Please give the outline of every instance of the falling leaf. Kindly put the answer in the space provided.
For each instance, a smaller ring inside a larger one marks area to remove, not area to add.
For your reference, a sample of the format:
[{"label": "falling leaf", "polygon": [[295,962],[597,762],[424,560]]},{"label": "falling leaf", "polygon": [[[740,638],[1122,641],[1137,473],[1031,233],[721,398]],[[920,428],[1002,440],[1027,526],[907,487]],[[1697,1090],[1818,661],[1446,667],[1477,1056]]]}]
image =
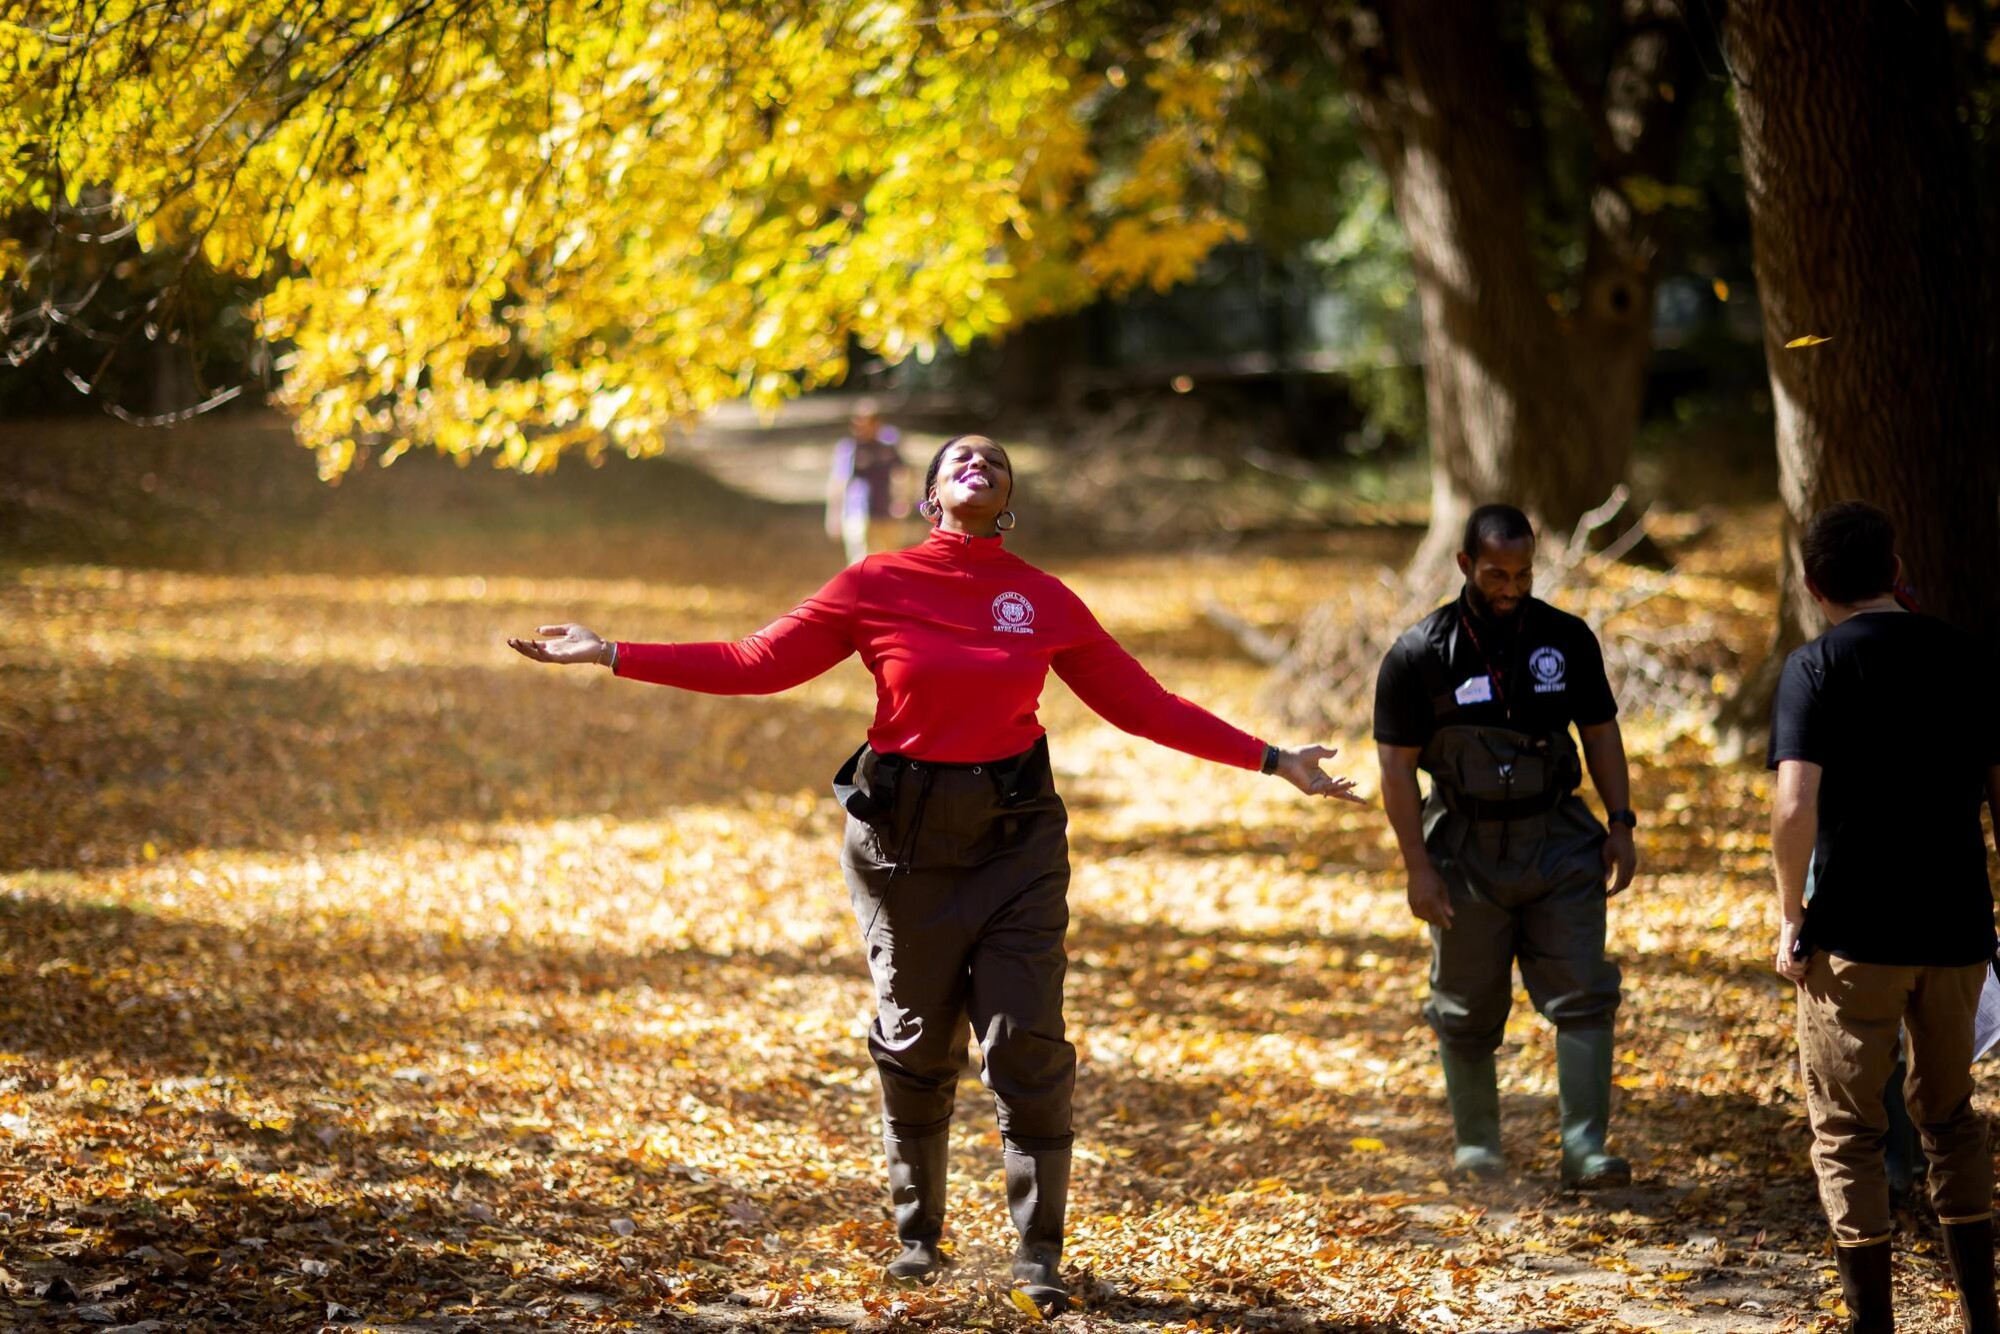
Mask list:
[{"label": "falling leaf", "polygon": [[1789,340],[1784,346],[1789,349],[1802,348],[1816,346],[1831,341],[1831,336],[1805,335]]},{"label": "falling leaf", "polygon": [[1012,1304],[1033,1321],[1040,1322],[1045,1319],[1043,1312],[1033,1299],[1023,1289],[1013,1288],[1008,1291]]},{"label": "falling leaf", "polygon": [[1730,288],[1728,283],[1720,278],[1715,278],[1712,284],[1712,289],[1718,301],[1727,302],[1730,295]]}]

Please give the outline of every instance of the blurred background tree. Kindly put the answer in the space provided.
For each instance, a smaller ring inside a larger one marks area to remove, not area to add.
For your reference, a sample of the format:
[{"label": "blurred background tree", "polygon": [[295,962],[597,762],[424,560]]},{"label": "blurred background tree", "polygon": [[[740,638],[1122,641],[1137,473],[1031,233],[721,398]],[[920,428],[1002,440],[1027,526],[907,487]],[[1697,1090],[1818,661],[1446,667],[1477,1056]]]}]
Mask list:
[{"label": "blurred background tree", "polygon": [[[92,389],[133,339],[202,341],[198,304],[172,295],[201,264],[248,285],[247,309],[279,372],[276,394],[331,477],[368,449],[390,457],[416,444],[541,469],[570,449],[655,452],[664,429],[728,398],[772,401],[847,374],[851,341],[892,361],[1077,306],[1096,292],[1172,286],[1240,226],[1205,200],[1241,155],[1229,111],[1252,71],[1229,53],[1157,47],[1145,72],[1147,131],[1114,181],[1097,172],[1086,129],[1117,76],[1088,68],[1092,14],[1061,24],[1011,22],[959,6],[663,4],[648,0],[497,5],[346,0],[302,9],[273,0],[231,7],[174,0],[89,6],[14,3],[0,66],[16,114],[0,130],[0,202],[30,217],[2,250],[12,354],[107,349],[74,378]],[[126,242],[173,259],[168,282],[133,308],[108,303],[75,248]]]},{"label": "blurred background tree", "polygon": [[[0,187],[16,210],[10,293],[14,350],[66,353],[63,379],[155,413],[213,400],[231,364],[262,372],[214,307],[181,297],[211,274],[237,324],[276,348],[276,391],[330,475],[370,448],[391,455],[416,443],[544,467],[568,448],[651,450],[663,428],[726,397],[774,398],[848,377],[855,353],[885,366],[1004,333],[992,374],[1009,404],[1069,406],[1074,367],[1108,361],[1155,373],[1176,359],[1225,382],[1260,377],[1276,384],[1291,437],[1312,448],[1334,413],[1313,381],[1338,371],[1361,414],[1342,439],[1365,448],[1430,432],[1440,533],[1474,488],[1508,489],[1565,525],[1624,476],[1649,338],[1656,239],[1698,197],[1669,179],[1693,95],[1684,26],[1614,5],[1516,6],[1439,52],[1396,39],[1401,10],[1341,5],[1319,15],[1272,3],[1030,5],[1002,14],[960,6],[394,5],[358,0],[298,12],[274,3],[217,11],[191,0],[84,10],[16,0],[0,65],[24,113],[0,145]],[[1435,59],[1466,61],[1500,155],[1471,153],[1443,196],[1412,202],[1418,81]],[[1551,337],[1606,349],[1605,320],[1627,329],[1617,377],[1528,367]],[[191,374],[153,375],[135,394],[132,343],[179,345]],[[1448,321],[1437,274],[1457,262],[1479,262],[1479,295]],[[1476,168],[1503,203],[1492,217],[1453,213]],[[1385,202],[1428,219],[1415,265]],[[1496,347],[1517,353],[1491,386],[1467,388]],[[1615,433],[1579,424],[1604,384],[1619,395],[1594,411]],[[1428,365],[1429,422],[1414,409],[1418,365]],[[1581,175],[1566,164],[1580,151],[1607,161]]]},{"label": "blurred background tree", "polygon": [[[0,123],[0,325],[19,373],[0,383],[0,406],[18,412],[87,394],[124,416],[167,421],[235,397],[283,406],[327,475],[420,446],[537,471],[569,453],[657,453],[672,430],[726,399],[772,403],[819,387],[970,390],[999,431],[1038,421],[1057,440],[1109,436],[1144,418],[1259,459],[1427,457],[1428,531],[1408,569],[1413,589],[1437,583],[1468,506],[1504,495],[1562,533],[1629,479],[1645,422],[1673,427],[1683,451],[1726,447],[1707,419],[1754,423],[1792,518],[1843,494],[1882,498],[1909,533],[1913,579],[1935,609],[1977,627],[2000,623],[1987,568],[2000,540],[1990,402],[1996,38],[1991,7],[1926,0],[1817,27],[1806,0],[1505,0],[1469,8],[1436,0],[959,3],[667,4],[654,0],[244,2],[7,0],[0,10],[0,82],[15,113]],[[1729,462],[1699,451],[1655,475],[1687,494]],[[1789,551],[1784,644],[1812,627]],[[1303,655],[1301,671],[1331,671],[1329,646]]]}]

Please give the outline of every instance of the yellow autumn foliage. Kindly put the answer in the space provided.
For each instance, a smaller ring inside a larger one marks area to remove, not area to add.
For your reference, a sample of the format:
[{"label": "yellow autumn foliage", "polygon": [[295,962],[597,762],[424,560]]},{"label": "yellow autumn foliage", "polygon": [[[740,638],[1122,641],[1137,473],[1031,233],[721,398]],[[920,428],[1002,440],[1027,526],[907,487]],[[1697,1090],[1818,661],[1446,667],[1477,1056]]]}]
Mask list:
[{"label": "yellow autumn foliage", "polygon": [[[998,14],[984,1],[725,4],[712,0],[544,0],[531,4],[429,4],[384,0],[113,0],[84,8],[51,0],[0,0],[0,212],[57,205],[133,226],[140,241],[257,280],[260,333],[282,349],[280,398],[329,477],[370,449],[389,459],[416,444],[538,471],[572,449],[656,452],[663,429],[721,400],[746,396],[764,405],[846,374],[852,342],[893,362],[1079,305],[1100,291],[1173,284],[1237,229],[1215,202],[1245,169],[1228,111],[1255,73],[1245,53],[1168,34],[1143,50],[1143,82],[1094,58],[1103,18],[1092,6]],[[1092,150],[1092,117],[1116,96],[1149,98],[1143,138],[1107,167]],[[27,256],[0,249],[0,279],[26,280]]]}]

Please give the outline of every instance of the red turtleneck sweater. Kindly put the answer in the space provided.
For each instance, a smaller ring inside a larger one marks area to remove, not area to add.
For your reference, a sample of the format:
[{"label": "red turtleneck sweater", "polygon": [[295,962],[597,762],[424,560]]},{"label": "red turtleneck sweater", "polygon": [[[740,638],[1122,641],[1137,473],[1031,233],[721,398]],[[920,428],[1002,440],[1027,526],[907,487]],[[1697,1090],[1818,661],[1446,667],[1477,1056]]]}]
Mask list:
[{"label": "red turtleneck sweater", "polygon": [[795,610],[748,638],[732,643],[648,644],[619,642],[616,675],[713,694],[770,694],[804,683],[857,651],[877,682],[877,709],[867,740],[874,750],[944,763],[980,763],[1021,753],[1044,734],[1035,711],[1051,668],[1094,711],[1123,730],[1205,759],[1249,769],[1260,766],[1264,743],[1166,690],[1104,630],[1081,600],[1059,581],[1005,550],[1000,538],[977,538],[935,530],[923,543],[906,550],[871,556],[845,570]]}]

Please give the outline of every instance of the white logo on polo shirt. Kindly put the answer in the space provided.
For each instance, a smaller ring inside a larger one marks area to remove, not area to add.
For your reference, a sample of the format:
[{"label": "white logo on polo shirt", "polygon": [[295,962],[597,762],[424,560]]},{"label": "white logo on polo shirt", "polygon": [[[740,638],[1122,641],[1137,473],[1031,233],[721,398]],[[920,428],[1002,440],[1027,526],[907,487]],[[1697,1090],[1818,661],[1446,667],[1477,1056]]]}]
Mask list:
[{"label": "white logo on polo shirt", "polygon": [[1537,648],[1529,657],[1529,666],[1534,678],[1533,690],[1538,694],[1566,690],[1566,661],[1563,654],[1554,647]]},{"label": "white logo on polo shirt", "polygon": [[1033,634],[1032,624],[1035,614],[1032,604],[1020,593],[1009,591],[997,596],[992,605],[995,632]]}]

